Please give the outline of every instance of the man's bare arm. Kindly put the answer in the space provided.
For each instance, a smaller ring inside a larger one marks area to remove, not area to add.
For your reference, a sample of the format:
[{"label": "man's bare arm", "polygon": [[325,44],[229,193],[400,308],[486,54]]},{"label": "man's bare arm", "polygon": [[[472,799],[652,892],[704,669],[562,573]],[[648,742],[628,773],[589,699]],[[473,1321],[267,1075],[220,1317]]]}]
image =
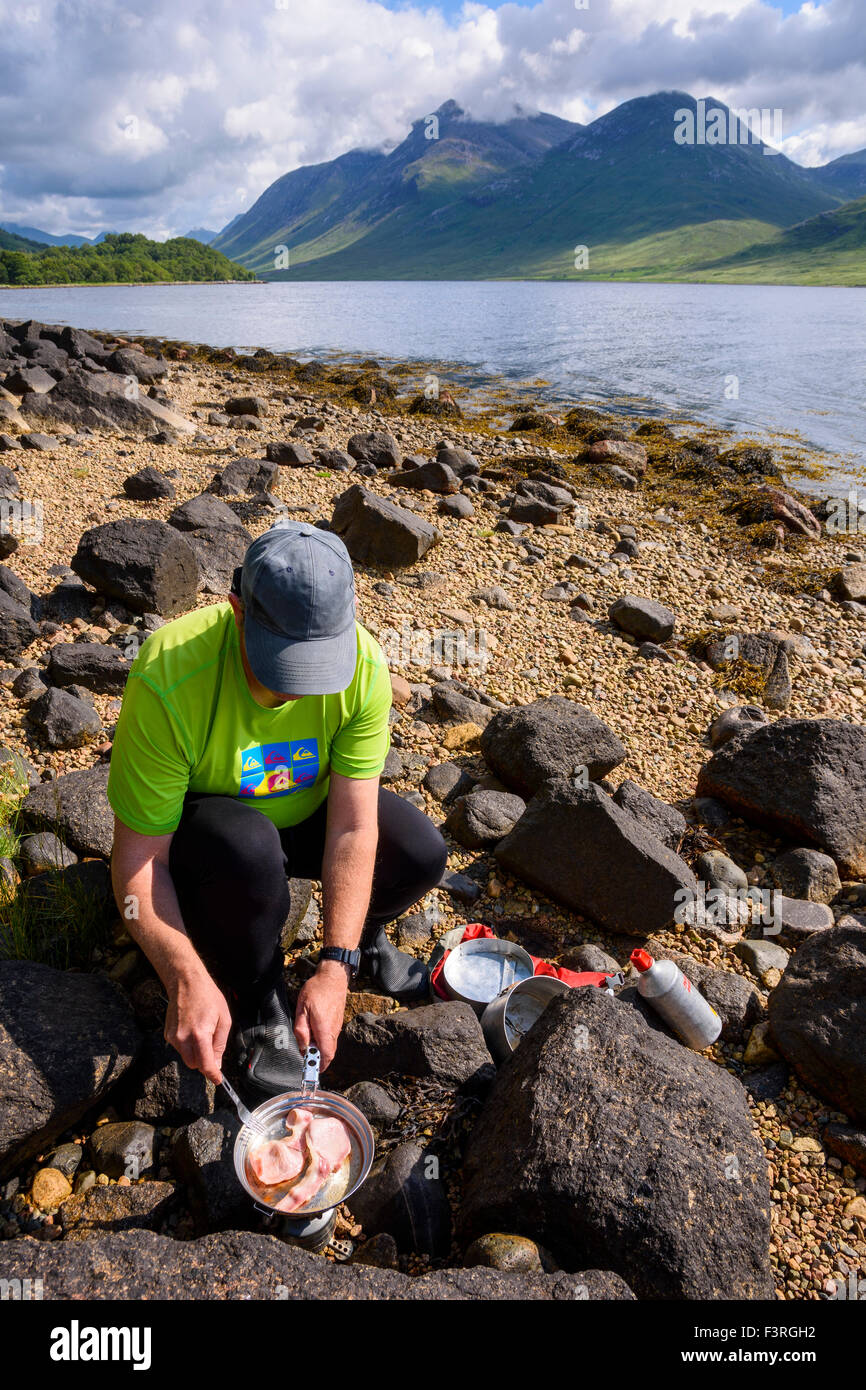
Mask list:
[{"label": "man's bare arm", "polygon": [[369,904],[378,836],[378,802],[379,778],[353,779],[331,773],[328,803],[328,816],[323,861],[323,932],[325,944],[352,949],[358,946]]},{"label": "man's bare arm", "polygon": [[[351,779],[331,772],[328,802],[328,817],[322,869],[323,903],[323,932],[325,944],[352,950],[358,946],[369,904],[378,837],[378,798],[379,778]],[[322,1070],[332,1061],[342,1023],[348,982],[347,970],[340,962],[324,961],[300,993],[295,1020],[295,1033],[302,1050],[314,1039],[322,1054]]]},{"label": "man's bare arm", "polygon": [[169,852],[173,835],[147,836],[133,831],[116,817],[111,867],[114,893],[129,932],[150,961],[165,986],[169,1001],[164,1037],[178,1051],[185,1063],[218,1084],[221,1078],[221,1062],[231,1025],[228,1005],[187,935],[169,868]]}]

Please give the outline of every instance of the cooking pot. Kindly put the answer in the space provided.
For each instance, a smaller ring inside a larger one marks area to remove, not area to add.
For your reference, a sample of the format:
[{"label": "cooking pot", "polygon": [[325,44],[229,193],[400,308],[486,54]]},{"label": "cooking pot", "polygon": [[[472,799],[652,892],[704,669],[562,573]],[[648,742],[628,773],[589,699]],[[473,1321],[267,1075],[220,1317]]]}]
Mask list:
[{"label": "cooking pot", "polygon": [[[374,1158],[375,1140],[371,1126],[361,1111],[340,1094],[318,1089],[320,1057],[318,1049],[310,1047],[305,1055],[305,1072],[300,1090],[283,1093],[260,1104],[250,1115],[256,1129],[244,1124],[236,1136],[233,1153],[235,1171],[240,1182],[262,1212],[285,1220],[297,1233],[315,1233],[333,1224],[332,1218],[335,1208],[357,1190],[368,1176]],[[349,1135],[351,1150],[348,1160],[336,1174],[331,1175],[310,1201],[292,1213],[277,1212],[276,1207],[289,1191],[289,1184],[264,1185],[258,1181],[249,1165],[249,1153],[259,1143],[284,1137],[286,1116],[295,1108],[303,1108],[318,1116],[332,1116],[342,1121]]]},{"label": "cooking pot", "polygon": [[510,1055],[556,995],[568,992],[570,986],[555,976],[537,975],[506,988],[485,1008],[481,1018],[482,1029],[491,1055],[499,1064]]}]

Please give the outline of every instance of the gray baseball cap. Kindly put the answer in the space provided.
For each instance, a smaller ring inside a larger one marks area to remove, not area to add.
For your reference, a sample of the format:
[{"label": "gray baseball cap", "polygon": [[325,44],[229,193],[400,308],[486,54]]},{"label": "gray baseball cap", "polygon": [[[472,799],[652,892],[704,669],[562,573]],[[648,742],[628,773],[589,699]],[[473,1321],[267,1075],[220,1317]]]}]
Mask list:
[{"label": "gray baseball cap", "polygon": [[306,523],[282,519],[251,544],[245,555],[238,586],[245,610],[244,632],[247,655],[253,674],[269,690],[289,695],[332,694],[346,689],[355,675],[357,653],[354,576],[348,551],[340,537]]}]

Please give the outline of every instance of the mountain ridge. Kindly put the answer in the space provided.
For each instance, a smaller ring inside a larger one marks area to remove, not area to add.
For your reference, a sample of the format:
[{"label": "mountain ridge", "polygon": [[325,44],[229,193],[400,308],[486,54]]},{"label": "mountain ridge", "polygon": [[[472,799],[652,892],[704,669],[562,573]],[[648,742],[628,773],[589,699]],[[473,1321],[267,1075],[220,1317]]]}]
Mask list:
[{"label": "mountain ridge", "polygon": [[631,99],[584,126],[545,114],[519,113],[499,124],[476,121],[453,100],[412,123],[406,138],[390,151],[350,151],[332,161],[291,171],[270,185],[246,213],[238,214],[211,244],[267,279],[575,278],[586,270],[577,264],[580,247],[588,247],[590,275],[594,261],[629,260],[628,247],[645,249],[650,258],[640,274],[663,274],[669,247],[676,242],[679,270],[690,227],[700,229],[695,238],[698,261],[708,246],[734,257],[744,250],[744,235],[754,230],[756,245],[784,229],[841,206],[866,169],[866,152],[856,152],[819,169],[806,169],[751,135],[722,101],[705,97],[705,110],[723,112],[735,137],[730,143],[678,143],[674,136],[678,114],[699,116],[698,99],[675,90]]}]

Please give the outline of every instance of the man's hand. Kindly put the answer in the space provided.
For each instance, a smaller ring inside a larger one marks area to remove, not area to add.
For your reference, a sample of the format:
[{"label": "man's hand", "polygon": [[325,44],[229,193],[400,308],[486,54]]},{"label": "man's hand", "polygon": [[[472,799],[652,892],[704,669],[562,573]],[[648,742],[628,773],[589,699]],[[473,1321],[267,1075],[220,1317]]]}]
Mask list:
[{"label": "man's hand", "polygon": [[343,1022],[348,984],[348,973],[346,967],[338,961],[324,961],[303,987],[297,1001],[294,1024],[295,1035],[302,1055],[312,1041],[319,1048],[321,1055],[321,1071],[325,1070],[333,1059]]},{"label": "man's hand", "polygon": [[231,1019],[227,1001],[205,969],[189,975],[180,975],[170,989],[170,1000],[165,1023],[165,1040],[176,1049],[187,1066],[203,1073],[206,1078],[216,1084],[221,1082],[221,1063],[231,1026]]}]

